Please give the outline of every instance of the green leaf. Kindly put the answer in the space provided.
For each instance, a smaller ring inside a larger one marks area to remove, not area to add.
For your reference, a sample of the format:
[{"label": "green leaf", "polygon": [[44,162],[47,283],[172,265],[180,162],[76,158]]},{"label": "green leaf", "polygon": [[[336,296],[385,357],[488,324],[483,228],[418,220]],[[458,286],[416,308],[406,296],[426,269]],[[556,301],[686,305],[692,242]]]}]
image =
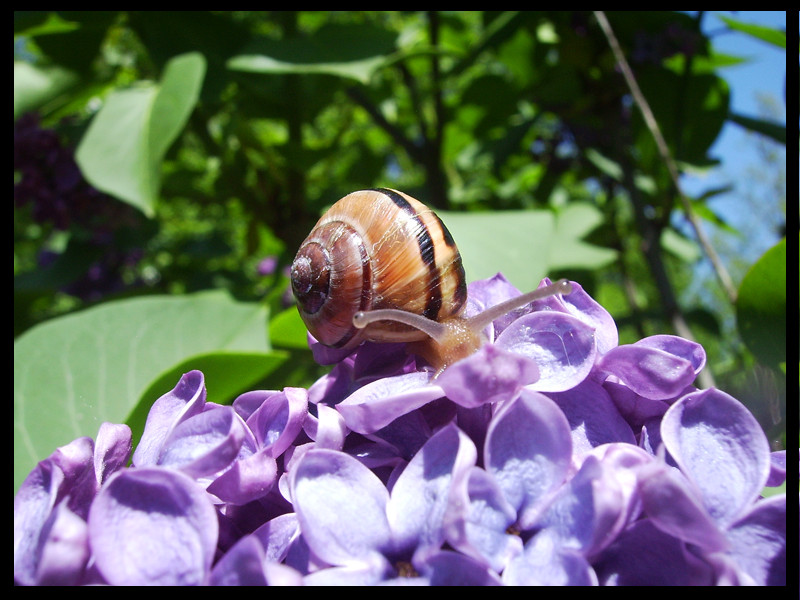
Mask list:
[{"label": "green leaf", "polygon": [[596,269],[607,265],[616,260],[617,255],[616,251],[589,244],[580,240],[602,223],[603,217],[597,208],[587,203],[577,202],[570,202],[558,211],[556,219],[556,228],[554,238],[550,247],[549,261],[551,270],[576,268],[583,269]]},{"label": "green leaf", "polygon": [[295,73],[303,75],[324,74],[352,79],[367,84],[374,71],[383,65],[387,56],[395,50],[395,34],[369,25],[327,25],[308,36],[274,40],[267,38],[259,38],[239,55],[228,60],[228,68],[237,71],[277,74]]},{"label": "green leaf", "polygon": [[[14,466],[16,487],[39,460],[44,459],[57,448],[80,436],[95,436],[102,421],[124,423],[154,380],[176,365],[192,365],[190,358],[216,352],[257,353],[272,361],[267,336],[267,310],[260,305],[235,302],[226,293],[214,291],[181,297],[157,296],[115,301],[35,326],[19,337],[14,346]],[[207,376],[209,392],[216,395],[217,381]]]},{"label": "green leaf", "polygon": [[56,13],[40,11],[14,11],[14,25],[15,35],[31,37],[73,32],[79,28],[79,24],[73,21],[66,20],[60,15]]},{"label": "green leaf", "polygon": [[383,65],[388,57],[395,49],[395,33],[365,25],[328,25],[321,28],[312,35],[275,40],[267,38],[259,38],[239,55],[230,59],[226,65],[233,70],[269,74],[325,74],[354,79],[366,85],[374,71]]},{"label": "green leaf", "polygon": [[666,228],[661,235],[660,243],[662,248],[680,259],[687,264],[693,263],[699,259],[701,255],[698,245],[693,241],[683,236],[671,228]]},{"label": "green leaf", "polygon": [[174,58],[166,65],[161,82],[114,92],[108,97],[79,144],[76,154],[76,159],[86,179],[95,187],[131,204],[150,217],[154,214],[154,206],[159,194],[161,181],[161,163],[167,150],[182,130],[197,101],[205,72],[205,59],[200,53],[189,53]]},{"label": "green leaf", "polygon": [[504,42],[518,30],[526,25],[530,17],[528,11],[505,11],[496,15],[486,14],[487,18],[493,18],[482,32],[481,37],[475,40],[470,46],[468,53],[462,58],[454,62],[453,67],[445,73],[447,77],[455,77],[473,65],[487,49],[497,47]]},{"label": "green leaf", "polygon": [[458,244],[468,281],[488,278],[501,271],[520,290],[534,289],[542,278],[547,275],[549,250],[555,227],[554,214],[548,211],[513,211],[470,213],[459,213],[439,211],[439,215]]},{"label": "green leaf", "polygon": [[622,181],[624,173],[620,164],[616,161],[610,159],[595,149],[590,147],[585,152],[585,157],[602,173],[610,177],[616,181]]},{"label": "green leaf", "polygon": [[780,242],[767,251],[751,268],[745,276],[739,289],[736,307],[738,328],[743,341],[761,363],[779,370],[786,360],[786,237]]},{"label": "green leaf", "polygon": [[728,25],[732,29],[736,30],[749,35],[755,38],[784,49],[786,48],[786,32],[764,26],[742,22],[723,15],[717,14],[718,18]]},{"label": "green leaf", "polygon": [[292,306],[278,314],[270,320],[269,335],[271,343],[275,346],[294,349],[308,349],[307,332],[306,326],[302,320],[296,307]]},{"label": "green leaf", "polygon": [[728,119],[747,129],[771,138],[780,143],[786,145],[786,129],[785,125],[771,121],[749,117],[733,113],[729,113]]},{"label": "green leaf", "polygon": [[14,61],[14,119],[29,111],[36,110],[63,94],[78,82],[78,77],[74,72],[59,66],[38,66],[22,61]]},{"label": "green leaf", "polygon": [[[727,82],[714,74],[692,74],[688,79],[660,67],[646,67],[637,73],[638,82],[668,143],[673,149],[675,159],[679,161],[701,164],[707,159],[707,152],[718,136],[728,116],[729,102],[729,91]],[[635,117],[639,125],[639,141],[636,145],[643,153],[647,148],[651,154],[649,160],[661,161],[652,141],[652,135],[643,124],[638,110]]]},{"label": "green leaf", "polygon": [[486,278],[501,272],[520,290],[531,290],[554,269],[572,267],[592,268],[610,262],[616,256],[612,251],[587,244],[578,239],[599,224],[600,218],[595,209],[585,204],[576,203],[567,206],[556,215],[549,211],[513,211],[470,213],[438,212],[458,244],[468,281]]}]

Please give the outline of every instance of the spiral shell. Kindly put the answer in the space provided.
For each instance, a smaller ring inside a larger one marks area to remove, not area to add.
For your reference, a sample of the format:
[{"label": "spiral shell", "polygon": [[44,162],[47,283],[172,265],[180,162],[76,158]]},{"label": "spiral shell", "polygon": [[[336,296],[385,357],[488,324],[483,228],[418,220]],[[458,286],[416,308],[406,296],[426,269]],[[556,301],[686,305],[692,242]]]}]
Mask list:
[{"label": "spiral shell", "polygon": [[425,333],[395,322],[376,322],[363,329],[353,327],[353,315],[358,312],[386,308],[393,308],[421,315],[433,321],[447,319],[462,312],[467,298],[465,275],[459,252],[450,233],[435,213],[414,198],[396,190],[381,188],[353,192],[337,202],[323,215],[301,246],[292,265],[291,274],[292,285],[301,317],[312,335],[324,345],[346,349],[354,348],[363,341],[402,342],[423,340]]}]

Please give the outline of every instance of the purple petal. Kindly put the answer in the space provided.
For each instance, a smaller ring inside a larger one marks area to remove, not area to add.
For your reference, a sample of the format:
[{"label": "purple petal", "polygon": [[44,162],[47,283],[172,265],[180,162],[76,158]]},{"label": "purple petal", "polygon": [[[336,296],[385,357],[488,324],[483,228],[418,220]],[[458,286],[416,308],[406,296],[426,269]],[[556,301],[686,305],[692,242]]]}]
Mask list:
[{"label": "purple petal", "polygon": [[[400,457],[403,463],[409,461],[429,439],[432,434],[432,429],[422,410],[418,409],[400,416],[381,429],[371,434],[364,434],[364,437],[375,442],[382,447],[390,449],[395,459]],[[377,466],[373,459],[379,459],[385,454],[379,452],[367,452],[372,460],[368,463],[363,455],[359,454],[359,459],[373,469]],[[396,461],[390,462],[397,465]]]},{"label": "purple petal", "polygon": [[334,366],[328,374],[324,375],[311,385],[308,391],[308,398],[309,402],[314,404],[325,403],[332,406],[339,403],[354,390],[353,359],[347,359]]},{"label": "purple petal", "polygon": [[507,585],[522,586],[568,586],[588,586],[597,585],[597,579],[591,567],[584,557],[574,549],[563,547],[558,536],[551,535],[548,530],[544,530],[528,541],[523,552],[513,559],[503,573],[503,583]]},{"label": "purple petal", "polygon": [[274,587],[280,586],[285,587],[291,586],[295,587],[303,585],[303,577],[298,571],[287,565],[278,563],[268,562],[264,565],[264,570],[267,580],[267,585]]},{"label": "purple petal", "polygon": [[350,565],[343,567],[333,567],[320,569],[307,575],[303,578],[303,585],[312,586],[341,587],[345,586],[352,587],[374,586],[382,582],[393,571],[387,561],[383,560],[375,564],[366,564]]},{"label": "purple petal", "polygon": [[454,515],[445,521],[447,541],[457,550],[485,562],[497,572],[501,572],[510,559],[522,551],[522,539],[517,535],[508,534],[508,530],[516,521],[516,511],[510,506],[493,477],[483,469],[473,468],[470,473],[468,485],[468,504],[465,515]]},{"label": "purple petal", "polygon": [[732,525],[728,531],[728,536],[732,546],[729,554],[741,569],[758,585],[786,585],[786,495],[782,494],[758,502],[746,516]]},{"label": "purple petal", "polygon": [[204,582],[209,572],[217,543],[218,523],[216,512],[207,494],[189,477],[177,471],[154,467],[129,469],[116,473],[99,492],[89,515],[89,536],[97,567],[107,581],[113,585],[196,585]]},{"label": "purple petal", "polygon": [[237,414],[246,422],[266,400],[282,393],[278,391],[268,390],[254,390],[239,395],[234,401],[232,405]]},{"label": "purple petal", "polygon": [[279,562],[283,561],[300,535],[299,524],[295,513],[286,513],[264,523],[251,535],[259,540],[265,551],[265,556],[269,561]]},{"label": "purple petal", "polygon": [[687,395],[673,405],[664,416],[661,428],[662,438],[667,449],[681,469],[701,491],[705,507],[720,526],[725,527],[744,513],[759,495],[767,480],[770,470],[770,452],[767,440],[755,417],[738,401],[725,393],[712,388]]},{"label": "purple petal", "polygon": [[377,380],[360,388],[343,401],[335,406],[344,418],[346,424],[351,430],[361,433],[372,433],[386,426],[399,417],[436,399],[445,395],[439,386],[429,384],[430,374],[426,372],[416,372]]},{"label": "purple petal", "polygon": [[164,442],[158,464],[180,470],[193,478],[198,478],[214,474],[229,466],[238,454],[246,435],[246,428],[241,419],[230,406],[220,406],[215,408],[211,408],[182,422],[174,428],[169,436]]},{"label": "purple petal", "polygon": [[[521,291],[511,284],[502,273],[498,273],[494,276],[487,279],[470,282],[468,286],[468,300],[475,301],[483,309],[492,307],[507,300],[522,295]],[[495,339],[505,328],[522,315],[530,313],[532,309],[530,304],[509,313],[493,321]]]},{"label": "purple petal", "polygon": [[687,360],[657,348],[652,348],[642,345],[623,345],[612,349],[598,360],[597,369],[608,375],[613,375],[639,395],[656,400],[674,398],[694,381],[696,375],[693,364]]},{"label": "purple petal", "polygon": [[85,519],[98,488],[97,480],[94,470],[94,444],[90,437],[81,437],[68,444],[57,449],[48,459],[53,461],[62,472],[65,477],[59,488],[59,500],[63,497],[67,497],[68,507],[81,518]]},{"label": "purple petal", "polygon": [[24,585],[34,585],[36,581],[36,573],[40,555],[40,537],[57,499],[59,490],[64,481],[64,474],[51,459],[39,462],[24,481],[14,499],[14,581]]},{"label": "purple petal", "polygon": [[469,473],[477,458],[477,452],[471,440],[451,423],[431,437],[408,464],[393,486],[390,500],[387,509],[388,520],[396,543],[396,550],[407,549],[438,549],[444,540],[443,523],[447,513],[456,498],[466,497],[466,485]]},{"label": "purple petal", "polygon": [[776,487],[784,483],[786,479],[786,450],[771,452],[771,467],[769,476],[765,486],[772,487]]},{"label": "purple petal", "polygon": [[302,575],[292,567],[272,561],[258,536],[254,534],[242,538],[217,562],[212,571],[210,579],[210,585],[243,586],[298,586],[303,584]]},{"label": "purple petal", "polygon": [[85,521],[67,508],[66,503],[62,502],[55,508],[42,532],[39,561],[37,566],[36,585],[75,585],[80,583],[86,565],[90,557],[90,551],[88,541],[87,525]]},{"label": "purple petal", "polygon": [[405,344],[399,343],[380,343],[366,342],[359,347],[354,354],[352,375],[354,380],[364,383],[374,379],[407,373],[417,370],[415,358],[407,353]]},{"label": "purple petal", "polygon": [[37,571],[52,523],[54,506],[64,501],[69,511],[85,520],[98,486],[93,463],[94,445],[89,437],[81,437],[57,449],[46,459],[38,463],[24,481],[14,499],[14,576],[16,581],[22,584],[31,585],[37,582]]},{"label": "purple petal", "polygon": [[449,399],[464,407],[473,408],[488,403],[510,400],[517,395],[522,386],[535,382],[539,376],[539,371],[535,362],[524,356],[512,353],[490,344],[485,344],[474,354],[451,365],[436,379],[436,383],[442,388]]},{"label": "purple petal", "polygon": [[329,365],[339,363],[350,355],[354,349],[342,350],[328,347],[321,344],[308,332],[307,337],[308,344],[315,362],[321,365]]},{"label": "purple petal", "polygon": [[382,551],[391,547],[391,535],[386,514],[386,507],[389,497],[387,489],[379,479],[356,459],[344,453],[325,449],[311,449],[296,463],[290,473],[290,483],[291,495],[303,536],[313,552],[323,560],[333,565],[352,566],[361,566],[383,561]]},{"label": "purple petal", "polygon": [[240,540],[217,562],[212,571],[209,583],[214,586],[267,586],[267,579],[264,570],[264,550],[259,541],[251,536],[246,536]]},{"label": "purple petal", "polygon": [[307,392],[304,388],[287,387],[279,394],[270,395],[261,405],[247,420],[247,424],[254,433],[259,444],[269,449],[270,453],[273,457],[278,457],[290,446],[301,430],[308,409]]},{"label": "purple petal", "polygon": [[520,296],[522,292],[510,282],[502,272],[498,272],[493,276],[485,279],[472,281],[468,285],[468,295],[476,299],[483,305],[487,307],[493,306],[511,298]]},{"label": "purple petal", "polygon": [[483,564],[467,556],[445,550],[426,557],[424,564],[415,564],[416,568],[424,577],[430,586],[498,586],[502,584],[498,576]]},{"label": "purple petal", "polygon": [[35,582],[37,564],[40,557],[43,531],[55,505],[65,499],[70,511],[85,519],[98,488],[93,466],[93,441],[87,437],[81,437],[68,444],[57,449],[46,459],[38,464],[25,479],[14,499],[14,553],[15,577],[20,583],[31,584]]},{"label": "purple petal", "polygon": [[[569,313],[584,322],[594,330],[597,349],[600,356],[618,345],[618,331],[614,320],[610,313],[592,298],[582,287],[579,283],[572,281],[572,293],[562,296],[554,297]],[[551,283],[549,279],[545,279],[546,284]]]},{"label": "purple petal", "polygon": [[317,447],[322,448],[327,448],[335,450],[342,450],[348,431],[343,418],[337,410],[326,404],[317,404],[317,419],[309,414],[305,420],[303,427],[305,432],[311,439],[315,441]]},{"label": "purple petal", "polygon": [[[64,474],[65,480],[65,484],[72,486],[76,485],[84,480],[87,469],[93,469],[94,449],[94,443],[92,439],[84,436],[76,439],[69,443],[56,449],[48,459],[53,461]],[[67,493],[72,493],[72,488]]]},{"label": "purple petal", "polygon": [[699,492],[678,470],[663,463],[654,462],[640,469],[640,492],[645,513],[649,516],[653,525],[674,537],[699,546],[711,552],[727,549],[728,542],[706,510]]},{"label": "purple petal", "polygon": [[686,360],[691,363],[696,374],[702,370],[706,363],[706,355],[705,351],[701,345],[697,343],[677,336],[662,334],[647,337],[635,342],[634,345],[661,350],[668,353]]},{"label": "purple petal", "polygon": [[275,460],[267,450],[263,449],[253,454],[237,460],[208,486],[207,491],[228,504],[242,505],[265,496],[270,491],[277,481],[277,466]]},{"label": "purple petal", "polygon": [[611,443],[594,449],[584,457],[593,456],[598,458],[606,471],[613,472],[615,483],[622,495],[620,503],[622,507],[627,509],[627,513],[621,513],[621,519],[628,524],[638,517],[641,510],[641,503],[639,495],[639,474],[644,465],[650,464],[655,458],[644,450],[634,445],[623,443]]},{"label": "purple petal", "polygon": [[523,389],[518,398],[502,407],[491,423],[487,436],[484,453],[485,468],[493,474],[508,501],[522,519],[527,518],[525,513],[535,510],[538,502],[546,495],[562,484],[570,466],[572,444],[568,421],[556,404],[542,394]]},{"label": "purple petal", "polygon": [[618,411],[635,432],[640,430],[647,421],[655,417],[660,418],[670,406],[665,400],[654,400],[641,396],[625,385],[606,379],[602,384]]},{"label": "purple petal", "polygon": [[603,387],[591,380],[587,380],[567,391],[546,394],[559,406],[569,422],[573,440],[573,454],[578,456],[605,443],[620,442],[635,444],[635,437],[630,427],[617,411],[608,394]]},{"label": "purple petal", "polygon": [[550,535],[557,535],[561,546],[579,550],[583,556],[591,556],[607,545],[619,532],[625,524],[623,519],[629,512],[623,502],[624,498],[620,483],[615,479],[613,470],[603,468],[602,464],[594,457],[587,457],[577,474],[567,484],[560,489],[541,516],[535,523],[536,528],[544,528],[550,530]]},{"label": "purple petal", "polygon": [[683,543],[654,526],[650,520],[644,519],[634,523],[608,548],[593,563],[600,585],[652,586],[709,585],[713,582],[707,569],[698,568],[697,564],[686,551]]},{"label": "purple petal", "polygon": [[125,467],[130,456],[132,446],[130,426],[124,425],[118,425],[105,422],[102,423],[97,436],[94,452],[94,467],[98,485],[102,485],[113,473]]},{"label": "purple petal", "polygon": [[665,450],[661,437],[661,423],[662,419],[659,417],[648,419],[644,424],[638,434],[639,441],[638,445],[653,456],[666,456],[667,461],[674,466],[674,462]]},{"label": "purple petal", "polygon": [[156,465],[160,454],[163,443],[174,427],[182,421],[201,412],[206,399],[206,392],[203,373],[195,370],[184,374],[174,389],[160,397],[153,405],[149,411],[142,437],[133,455],[133,465],[139,467]]},{"label": "purple petal", "polygon": [[591,371],[597,352],[595,342],[594,329],[569,314],[553,311],[539,311],[524,316],[514,321],[496,340],[495,345],[510,352],[526,356],[538,365],[540,378],[530,387],[538,391],[563,391],[573,387],[585,379]]}]

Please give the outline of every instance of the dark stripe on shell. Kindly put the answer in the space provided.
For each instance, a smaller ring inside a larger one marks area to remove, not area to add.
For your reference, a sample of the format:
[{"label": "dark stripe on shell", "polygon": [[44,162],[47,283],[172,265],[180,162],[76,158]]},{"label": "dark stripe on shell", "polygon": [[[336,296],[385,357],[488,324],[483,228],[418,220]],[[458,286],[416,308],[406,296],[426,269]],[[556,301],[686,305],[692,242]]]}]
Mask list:
[{"label": "dark stripe on shell", "polygon": [[[359,311],[369,311],[372,298],[372,267],[369,255],[363,243],[359,243],[358,246],[361,256],[362,274],[362,287]],[[360,330],[353,325],[346,333],[333,347],[340,348],[346,345]],[[346,222],[344,225],[350,227]]]},{"label": "dark stripe on shell", "polygon": [[429,293],[423,313],[426,318],[437,321],[442,305],[442,296],[439,270],[436,263],[434,244],[428,229],[413,206],[400,194],[391,189],[383,188],[376,188],[372,190],[386,195],[397,207],[411,215],[419,224],[419,234],[417,241],[423,263],[427,266],[429,275],[429,283],[428,287]]},{"label": "dark stripe on shell", "polygon": [[[442,231],[443,237],[447,246],[453,248],[456,246],[454,239],[449,231],[445,225],[438,216],[434,212],[434,215],[440,226]],[[455,253],[458,253],[457,249]]]},{"label": "dark stripe on shell", "polygon": [[438,216],[434,214],[441,228],[446,245],[451,248],[454,253],[453,262],[457,262],[459,270],[458,281],[453,293],[453,306],[456,312],[467,302],[467,287],[465,275],[463,269],[460,254],[453,237],[445,225]]}]

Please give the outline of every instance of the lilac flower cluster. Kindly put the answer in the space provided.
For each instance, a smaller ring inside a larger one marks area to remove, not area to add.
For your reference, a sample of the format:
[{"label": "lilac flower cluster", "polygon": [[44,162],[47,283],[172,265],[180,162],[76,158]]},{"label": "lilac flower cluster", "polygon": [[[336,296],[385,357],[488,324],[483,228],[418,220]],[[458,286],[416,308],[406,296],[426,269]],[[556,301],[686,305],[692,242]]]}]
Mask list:
[{"label": "lilac flower cluster", "polygon": [[[319,361],[340,361],[309,389],[245,392],[230,407],[207,402],[203,374],[193,370],[153,405],[130,467],[131,434],[127,426],[103,424],[95,442],[83,437],[57,450],[33,470],[15,498],[15,582],[19,584],[189,584],[352,585],[393,584],[472,585],[785,584],[786,495],[761,498],[762,487],[779,485],[785,478],[785,453],[773,453],[753,416],[735,399],[716,389],[700,390],[691,386],[706,357],[701,346],[674,336],[655,336],[620,346],[612,317],[577,285],[569,296],[548,298],[493,323],[486,346],[436,376],[399,345],[366,344],[345,358],[311,342]],[[470,312],[519,294],[501,275],[470,284]]]},{"label": "lilac flower cluster", "polygon": [[[127,286],[121,274],[139,263],[144,253],[134,242],[122,241],[127,237],[126,230],[143,230],[141,217],[134,208],[125,203],[116,201],[93,187],[85,180],[76,162],[73,149],[63,144],[56,130],[41,127],[39,116],[35,113],[25,113],[14,123],[14,169],[15,173],[14,202],[16,209],[29,205],[32,218],[39,223],[49,225],[58,230],[74,230],[86,253],[93,257],[93,261],[80,276],[62,287],[62,291],[84,300],[96,301]],[[41,252],[38,261],[40,267],[45,268],[54,262],[60,255],[48,250]]]}]

